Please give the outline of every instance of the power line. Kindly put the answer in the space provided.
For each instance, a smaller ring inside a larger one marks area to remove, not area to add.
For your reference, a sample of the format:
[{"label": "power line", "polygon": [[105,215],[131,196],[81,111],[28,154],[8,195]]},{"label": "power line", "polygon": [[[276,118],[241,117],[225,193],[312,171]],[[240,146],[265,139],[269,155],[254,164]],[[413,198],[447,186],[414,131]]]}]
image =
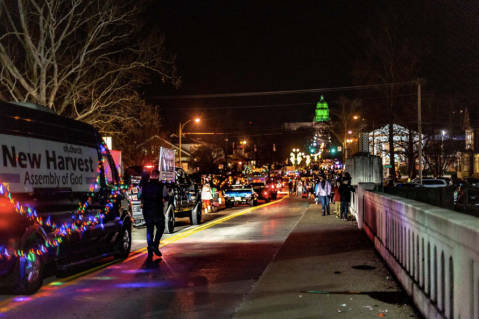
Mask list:
[{"label": "power line", "polygon": [[[312,102],[298,103],[283,104],[261,105],[237,106],[233,106],[211,107],[188,107],[159,109],[162,111],[171,111],[192,110],[207,110],[230,109],[236,109],[259,108],[279,107],[286,106],[309,106],[313,105],[317,103],[316,101]],[[390,96],[395,97],[416,96],[418,94],[416,93],[412,93],[408,94],[402,94]],[[372,98],[362,98],[361,101],[371,100],[386,99],[386,97],[376,97]],[[329,101],[329,103],[338,103],[340,100],[332,100],[334,101]]]},{"label": "power line", "polygon": [[278,91],[256,92],[237,93],[215,94],[202,94],[194,95],[172,96],[158,96],[146,97],[146,99],[189,99],[212,98],[235,97],[263,96],[293,94],[316,93],[327,92],[331,92],[353,90],[358,90],[383,87],[415,85],[417,83],[412,81],[406,82],[391,83],[372,85],[352,86],[340,87],[328,88],[310,89],[300,90]]},{"label": "power line", "polygon": [[311,106],[312,104],[316,104],[316,102],[310,102],[306,103],[300,103],[286,104],[264,105],[241,106],[234,106],[212,107],[202,107],[182,108],[178,108],[160,109],[161,111],[170,110],[175,110],[175,111],[191,109],[198,110],[206,110],[227,109],[235,109],[256,108],[266,108],[273,107],[290,106],[294,106],[307,105]]}]

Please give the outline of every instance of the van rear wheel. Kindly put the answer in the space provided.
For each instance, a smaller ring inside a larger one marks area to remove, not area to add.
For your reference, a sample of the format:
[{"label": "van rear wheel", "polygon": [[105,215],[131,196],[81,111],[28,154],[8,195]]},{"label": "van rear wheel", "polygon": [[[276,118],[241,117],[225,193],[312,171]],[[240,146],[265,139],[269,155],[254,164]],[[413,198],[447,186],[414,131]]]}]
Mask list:
[{"label": "van rear wheel", "polygon": [[122,259],[126,259],[129,255],[131,250],[131,224],[127,222],[125,222],[117,240],[117,245],[115,249],[115,257]]},{"label": "van rear wheel", "polygon": [[[40,289],[42,285],[43,281],[44,264],[41,256],[35,254],[31,253],[25,258],[19,258],[17,262],[17,285],[13,291],[17,294],[29,295],[34,293]],[[28,252],[32,250],[36,251],[40,249],[41,244],[34,242],[28,242],[24,248],[24,252]]]}]

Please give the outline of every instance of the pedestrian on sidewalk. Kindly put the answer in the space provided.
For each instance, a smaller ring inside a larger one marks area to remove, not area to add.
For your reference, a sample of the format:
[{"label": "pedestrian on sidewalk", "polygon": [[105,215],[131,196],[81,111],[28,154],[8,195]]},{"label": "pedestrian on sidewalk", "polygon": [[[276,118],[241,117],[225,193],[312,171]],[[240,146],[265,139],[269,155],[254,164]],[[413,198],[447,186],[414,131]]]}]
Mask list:
[{"label": "pedestrian on sidewalk", "polygon": [[349,204],[351,200],[351,192],[355,192],[355,188],[350,185],[351,178],[349,177],[344,177],[342,183],[339,188],[340,200],[340,213],[341,217],[340,219],[344,220],[348,220],[347,219]]},{"label": "pedestrian on sidewalk", "polygon": [[308,187],[307,185],[308,189],[307,188],[308,195],[308,199],[310,199],[314,198],[314,182],[311,180],[308,181]]},{"label": "pedestrian on sidewalk", "polygon": [[[160,257],[163,256],[159,250],[159,244],[165,228],[165,215],[163,211],[164,201],[169,201],[169,195],[165,184],[159,182],[159,171],[156,169],[152,171],[149,181],[142,185],[141,192],[142,210],[146,225],[147,234],[148,253],[147,262],[151,262],[154,254]],[[156,226],[156,233],[154,236],[154,229]]]},{"label": "pedestrian on sidewalk", "polygon": [[325,216],[327,210],[327,214],[330,215],[329,197],[331,194],[331,185],[329,181],[327,181],[324,174],[320,174],[322,175],[319,175],[320,180],[316,187],[315,193],[321,203],[322,207],[322,216]]},{"label": "pedestrian on sidewalk", "polygon": [[340,218],[340,199],[339,188],[341,184],[341,182],[337,180],[336,179],[335,185],[332,189],[333,194],[334,192],[333,198],[333,202],[335,205],[335,212],[337,216],[337,218]]}]

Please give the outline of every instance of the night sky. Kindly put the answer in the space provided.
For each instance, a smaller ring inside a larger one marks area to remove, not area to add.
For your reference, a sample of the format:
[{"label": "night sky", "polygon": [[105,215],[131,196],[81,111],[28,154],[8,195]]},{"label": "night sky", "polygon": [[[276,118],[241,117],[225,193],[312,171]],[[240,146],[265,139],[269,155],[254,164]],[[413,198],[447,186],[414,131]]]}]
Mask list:
[{"label": "night sky", "polygon": [[[273,91],[350,86],[355,82],[352,75],[354,62],[364,54],[365,44],[360,35],[361,30],[374,24],[377,13],[387,9],[389,2],[366,0],[359,1],[343,0],[319,1],[224,1],[172,0],[156,2],[149,10],[149,24],[165,33],[167,49],[176,54],[178,71],[183,81],[182,87],[177,89],[154,80],[153,85],[145,90],[148,101],[161,107],[165,128],[173,130],[179,122],[198,116],[205,119],[201,131],[208,131],[218,120],[218,116],[226,113],[256,130],[280,126],[282,122],[311,120],[315,105],[321,93],[242,98],[160,100],[150,99],[155,96]],[[476,91],[476,75],[471,67],[477,60],[477,22],[477,4],[473,2],[419,1],[398,1],[404,11],[414,15],[418,20],[408,27],[421,34],[425,40],[422,45],[429,58],[422,64],[421,75],[428,76],[430,90],[437,92],[447,90],[453,92],[457,87],[465,91]],[[311,104],[260,108],[249,108],[230,110],[221,109],[207,110],[202,108],[295,104],[309,103]],[[356,92],[324,93],[326,101],[336,101],[340,95],[355,97]],[[464,69],[472,73],[465,76]]]}]

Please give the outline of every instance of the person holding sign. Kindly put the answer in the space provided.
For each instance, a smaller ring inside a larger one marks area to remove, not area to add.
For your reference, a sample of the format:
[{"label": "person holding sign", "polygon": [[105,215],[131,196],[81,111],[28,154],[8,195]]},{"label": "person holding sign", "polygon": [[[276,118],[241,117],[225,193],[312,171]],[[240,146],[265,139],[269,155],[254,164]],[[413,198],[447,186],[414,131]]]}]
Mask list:
[{"label": "person holding sign", "polygon": [[[163,202],[169,200],[169,195],[165,184],[159,182],[159,170],[153,170],[149,180],[141,188],[141,198],[144,218],[146,223],[147,232],[148,254],[147,262],[151,262],[153,259],[153,253],[161,258],[162,254],[159,250],[159,244],[165,228],[165,216],[163,212]],[[154,236],[154,229],[156,226],[156,233]]]}]

